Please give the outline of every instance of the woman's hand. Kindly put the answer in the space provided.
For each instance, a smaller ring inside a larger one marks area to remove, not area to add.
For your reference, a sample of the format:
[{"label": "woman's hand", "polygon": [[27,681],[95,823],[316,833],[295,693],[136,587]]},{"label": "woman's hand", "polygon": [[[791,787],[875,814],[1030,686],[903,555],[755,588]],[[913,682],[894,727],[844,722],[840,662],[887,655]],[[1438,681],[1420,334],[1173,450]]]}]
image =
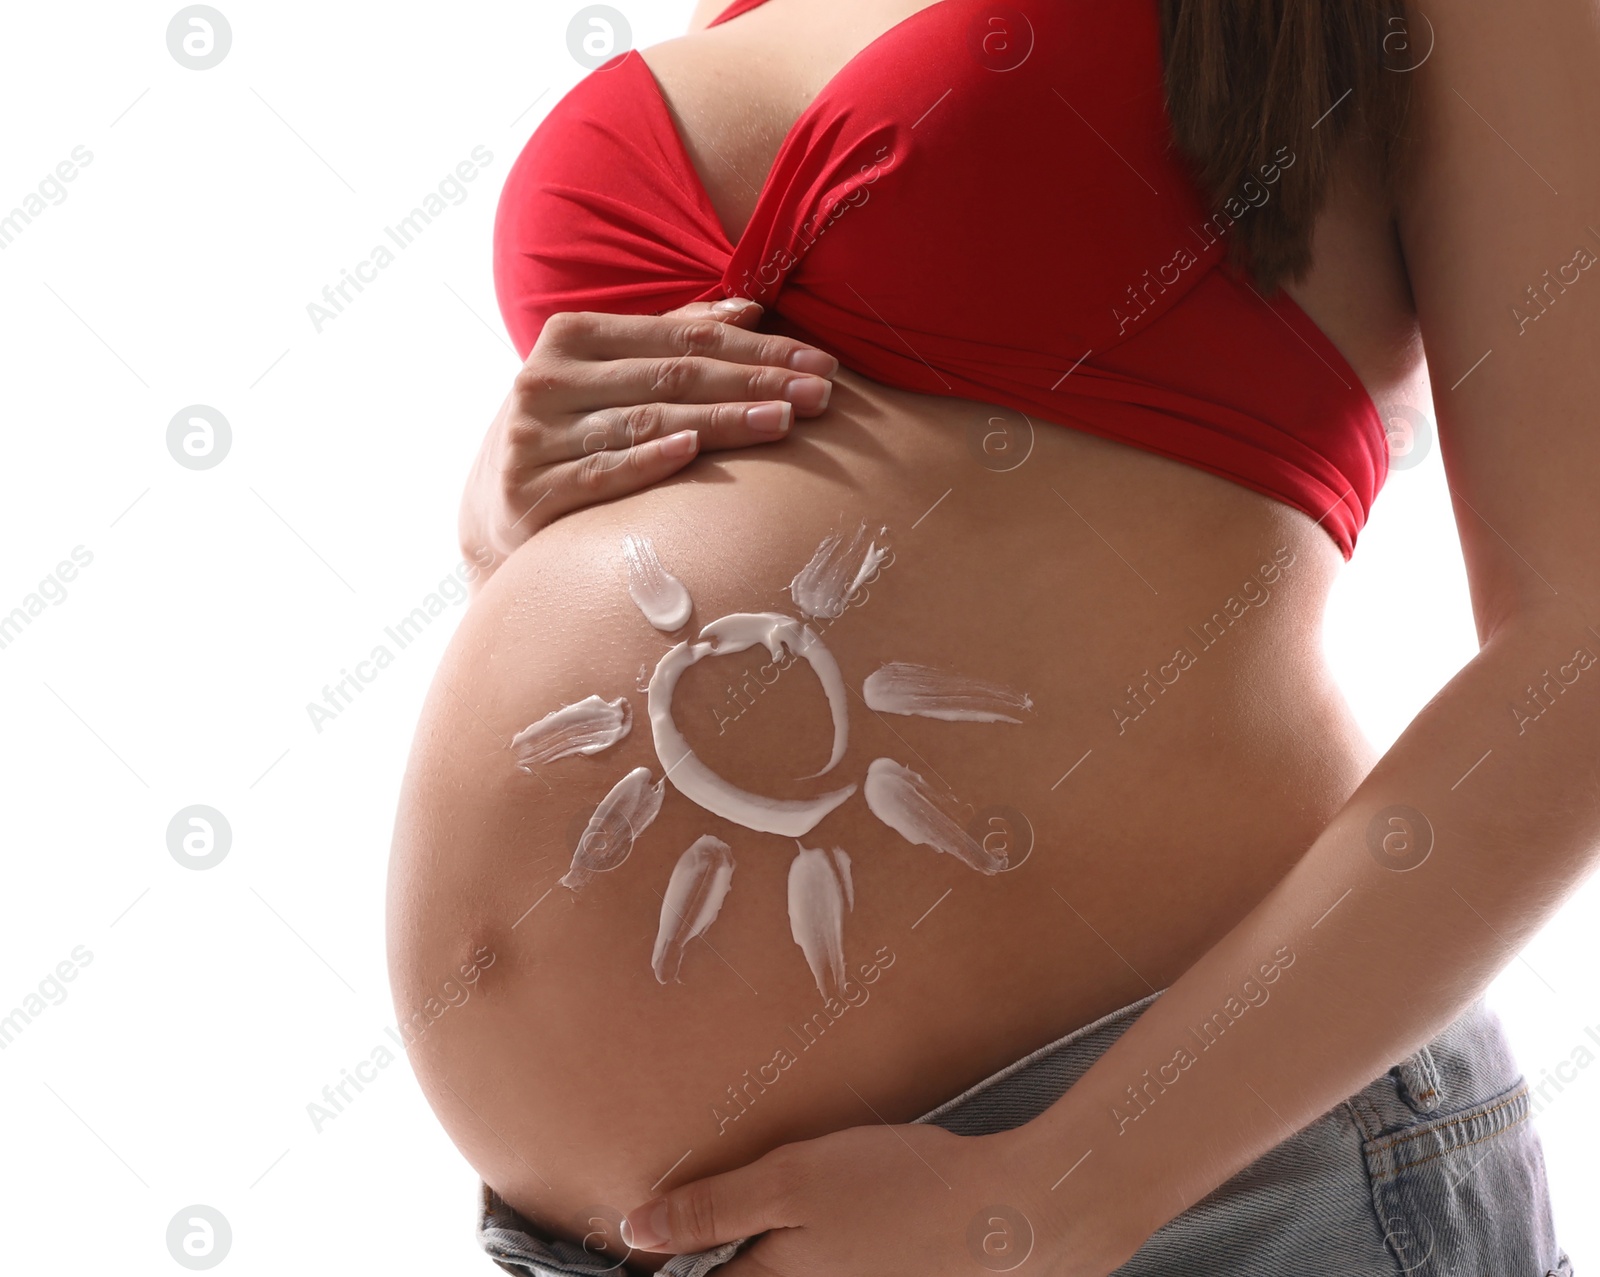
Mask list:
[{"label": "woman's hand", "polygon": [[851,1128],[779,1147],[745,1167],[685,1184],[634,1209],[624,1221],[623,1242],[637,1249],[687,1254],[765,1232],[716,1270],[716,1277],[899,1277],[970,1277],[982,1271],[1072,1277],[1104,1277],[1133,1253],[1126,1243],[1101,1242],[1096,1227],[1085,1222],[1064,1230],[1059,1215],[1066,1195],[1049,1192],[1051,1173],[1037,1172],[1018,1153],[1010,1133],[960,1137],[928,1123]]},{"label": "woman's hand", "polygon": [[570,511],[648,487],[680,469],[702,450],[742,447],[785,437],[795,416],[812,417],[826,410],[837,359],[794,339],[748,331],[763,309],[751,300],[729,299],[713,303],[696,303],[657,317],[568,312],[550,317],[484,439],[462,498],[459,529],[463,552],[471,561],[489,564],[485,576],[540,528]]}]

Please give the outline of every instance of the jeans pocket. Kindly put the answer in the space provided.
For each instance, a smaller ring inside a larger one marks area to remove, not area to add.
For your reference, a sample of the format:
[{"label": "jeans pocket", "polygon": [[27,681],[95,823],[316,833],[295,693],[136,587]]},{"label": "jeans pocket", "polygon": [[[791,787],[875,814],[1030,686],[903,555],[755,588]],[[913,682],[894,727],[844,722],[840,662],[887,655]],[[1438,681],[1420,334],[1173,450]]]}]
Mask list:
[{"label": "jeans pocket", "polygon": [[1405,1126],[1365,1141],[1363,1148],[1375,1206],[1388,1245],[1402,1273],[1490,1272],[1507,1277],[1563,1277],[1571,1268],[1555,1238],[1540,1141],[1531,1120],[1528,1084],[1519,1077],[1514,1085],[1476,1105]]}]

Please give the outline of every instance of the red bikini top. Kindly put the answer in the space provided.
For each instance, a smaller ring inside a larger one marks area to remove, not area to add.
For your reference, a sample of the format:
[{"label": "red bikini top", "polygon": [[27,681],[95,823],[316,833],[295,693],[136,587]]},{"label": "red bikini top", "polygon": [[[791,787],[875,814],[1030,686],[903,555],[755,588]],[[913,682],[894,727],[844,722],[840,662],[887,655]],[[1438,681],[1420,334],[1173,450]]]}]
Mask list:
[{"label": "red bikini top", "polygon": [[[786,135],[746,230],[735,243],[727,238],[644,59],[631,48],[590,73],[550,110],[513,165],[500,198],[493,237],[496,297],[517,350],[525,359],[549,315],[559,312],[661,313],[692,301],[747,295],[768,308],[761,327],[812,342],[858,373],[888,386],[991,403],[1183,461],[1288,503],[1322,524],[1347,558],[1389,469],[1384,423],[1350,364],[1285,291],[1268,299],[1222,264],[1230,225],[1272,197],[1282,168],[1269,168],[1215,218],[1170,139],[1156,5],[1125,0],[938,0],[872,41],[831,80]],[[765,1],[738,0],[715,21],[729,21]]]}]

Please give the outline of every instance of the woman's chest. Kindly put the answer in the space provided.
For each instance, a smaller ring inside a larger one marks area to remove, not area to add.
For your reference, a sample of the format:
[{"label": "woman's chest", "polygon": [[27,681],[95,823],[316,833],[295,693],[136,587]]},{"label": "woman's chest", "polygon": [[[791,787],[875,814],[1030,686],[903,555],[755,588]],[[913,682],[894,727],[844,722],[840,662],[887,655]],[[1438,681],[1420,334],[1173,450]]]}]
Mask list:
[{"label": "woman's chest", "polygon": [[778,153],[803,116],[862,51],[913,15],[931,7],[925,0],[864,0],[857,4],[829,3],[796,5],[775,0],[741,16],[734,22],[657,45],[642,52],[700,182],[730,242],[737,242],[753,215]]}]

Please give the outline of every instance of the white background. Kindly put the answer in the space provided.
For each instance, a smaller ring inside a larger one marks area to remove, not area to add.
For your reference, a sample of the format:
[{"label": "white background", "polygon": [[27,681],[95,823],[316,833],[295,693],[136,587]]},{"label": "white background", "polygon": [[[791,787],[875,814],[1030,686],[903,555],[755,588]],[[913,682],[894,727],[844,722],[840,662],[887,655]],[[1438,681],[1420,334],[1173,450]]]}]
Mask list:
[{"label": "white background", "polygon": [[[8,1273],[179,1273],[164,1238],[173,1214],[196,1202],[221,1210],[234,1231],[227,1272],[496,1272],[473,1243],[476,1178],[441,1133],[401,1057],[318,1133],[306,1106],[382,1042],[391,1019],[381,927],[385,866],[398,782],[427,681],[462,609],[454,606],[318,734],[305,709],[456,567],[454,519],[461,478],[517,364],[497,316],[490,271],[492,213],[509,165],[538,120],[583,71],[566,49],[575,3],[328,6],[222,0],[232,48],[214,69],[190,70],[167,51],[174,5],[8,6],[0,60],[0,211],[13,207],[81,144],[94,158],[0,254],[0,409],[8,452],[0,483],[0,615],[12,609],[80,545],[93,560],[0,656],[7,872],[0,940],[0,1016],[80,946],[93,960],[0,1054],[0,1212]],[[1417,469],[1395,472],[1335,597],[1326,639],[1341,680],[1372,740],[1385,747],[1476,646],[1437,450]],[[1501,976],[1492,993],[1532,1081],[1568,1057],[1600,1015],[1590,922],[1599,896],[1592,883]],[[1600,1258],[1592,1151],[1600,1105],[1600,1068],[1588,1069],[1540,1116],[1562,1239],[1582,1271]],[[479,145],[494,155],[482,175],[319,334],[306,309]],[[232,827],[230,854],[204,873],[180,866],[167,851],[167,822],[192,803],[220,809]],[[189,404],[214,406],[232,426],[232,449],[215,469],[188,470],[168,455],[167,423]],[[665,0],[627,11],[639,46],[681,33],[689,5]]]}]

